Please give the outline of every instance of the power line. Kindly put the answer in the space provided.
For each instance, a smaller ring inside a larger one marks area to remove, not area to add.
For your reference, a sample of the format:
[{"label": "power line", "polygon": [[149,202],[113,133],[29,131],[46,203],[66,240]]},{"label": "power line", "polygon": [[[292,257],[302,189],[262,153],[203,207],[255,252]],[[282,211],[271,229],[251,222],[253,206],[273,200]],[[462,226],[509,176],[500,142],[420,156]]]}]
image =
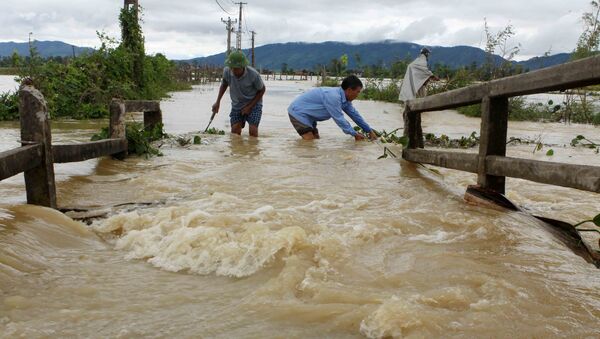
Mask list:
[{"label": "power line", "polygon": [[248,20],[246,14],[243,15],[245,15],[244,18],[245,22],[244,20],[246,34],[249,34],[251,32],[248,28]]},{"label": "power line", "polygon": [[248,23],[247,14],[248,10],[246,7],[246,11],[243,14],[244,18],[245,32],[247,34],[251,33],[250,32],[248,29]]},{"label": "power line", "polygon": [[215,1],[220,8],[227,14],[230,15],[234,15],[225,10],[221,4],[220,4],[218,0],[215,0]]}]

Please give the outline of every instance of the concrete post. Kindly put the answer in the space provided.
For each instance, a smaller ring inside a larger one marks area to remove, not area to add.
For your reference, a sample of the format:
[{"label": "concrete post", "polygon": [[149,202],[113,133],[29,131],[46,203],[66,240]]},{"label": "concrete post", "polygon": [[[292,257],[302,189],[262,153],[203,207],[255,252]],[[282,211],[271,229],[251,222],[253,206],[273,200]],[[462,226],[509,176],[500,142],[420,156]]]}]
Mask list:
[{"label": "concrete post", "polygon": [[408,137],[409,140],[408,149],[424,148],[424,143],[421,124],[421,114],[412,112],[407,105],[403,113],[404,125],[404,135]]},{"label": "concrete post", "polygon": [[144,112],[144,127],[147,131],[152,129],[159,124],[162,124],[162,112],[163,111],[160,110],[156,111],[150,111]]},{"label": "concrete post", "polygon": [[[109,135],[111,139],[126,139],[125,111],[125,101],[118,99],[113,99],[110,104],[109,108],[110,114]],[[127,153],[125,150],[125,152],[114,154],[113,157],[117,159],[122,160],[126,157]]]},{"label": "concrete post", "polygon": [[28,204],[44,206],[56,209],[57,205],[56,198],[56,190],[53,163],[53,155],[51,141],[51,133],[47,105],[43,95],[39,91],[29,84],[23,84],[19,90],[19,103],[21,134],[22,145],[25,146],[32,144],[38,143],[43,145],[41,157],[42,157],[40,166],[24,172],[27,195],[27,200]]},{"label": "concrete post", "polygon": [[508,97],[500,97],[496,98],[484,97],[482,101],[482,113],[481,132],[479,152],[478,173],[478,185],[482,188],[489,189],[502,194],[505,193],[505,176],[497,176],[487,175],[487,170],[486,157],[491,155],[502,156],[506,156],[506,145],[508,122]]}]

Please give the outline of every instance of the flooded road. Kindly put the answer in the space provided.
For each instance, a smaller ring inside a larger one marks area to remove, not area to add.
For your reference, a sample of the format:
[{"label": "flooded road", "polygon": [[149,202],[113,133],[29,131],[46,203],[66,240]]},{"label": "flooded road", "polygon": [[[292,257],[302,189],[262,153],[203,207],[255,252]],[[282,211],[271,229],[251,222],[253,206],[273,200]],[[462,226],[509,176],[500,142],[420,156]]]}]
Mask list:
[{"label": "flooded road", "polygon": [[[269,81],[258,139],[226,135],[202,135],[203,144],[181,147],[169,142],[162,146],[163,157],[147,159],[131,157],[122,162],[105,159],[56,166],[58,201],[60,207],[92,208],[109,212],[109,218],[96,220],[88,226],[49,209],[23,205],[25,196],[21,174],[0,183],[0,336],[36,338],[65,336],[130,338],[145,337],[344,338],[425,337],[596,337],[600,336],[600,275],[597,269],[572,252],[553,231],[529,215],[478,208],[462,201],[466,186],[477,181],[473,174],[441,169],[441,176],[409,163],[391,158],[376,160],[384,152],[376,143],[355,142],[330,121],[318,125],[323,139],[313,142],[301,141],[289,123],[286,108],[293,98],[313,85],[305,82]],[[507,178],[508,198],[536,213],[573,223],[600,213],[599,195]],[[533,153],[534,145],[510,145],[508,156],[600,166],[600,156],[591,150],[567,146],[578,133],[599,142],[600,129],[588,126],[520,122],[509,124],[509,136],[539,138],[552,146],[555,156],[547,157],[545,150]],[[179,93],[161,103],[167,133],[194,135],[206,127],[218,87],[206,86]],[[423,114],[424,131],[456,137],[479,131],[479,120],[446,111]],[[402,125],[399,105],[361,101],[354,104],[374,128],[392,130]],[[106,122],[67,122],[53,123],[53,139],[57,143],[85,141]],[[13,123],[0,124],[0,151],[16,147],[19,131]],[[212,125],[228,131],[228,100],[223,100],[222,110]]]}]

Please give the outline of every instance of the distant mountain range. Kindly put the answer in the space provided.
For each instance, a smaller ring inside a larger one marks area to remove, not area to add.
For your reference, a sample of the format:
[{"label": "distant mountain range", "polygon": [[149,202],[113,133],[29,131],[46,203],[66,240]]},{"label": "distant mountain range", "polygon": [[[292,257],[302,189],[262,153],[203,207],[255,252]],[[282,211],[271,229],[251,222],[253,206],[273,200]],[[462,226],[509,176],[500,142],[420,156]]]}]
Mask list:
[{"label": "distant mountain range", "polygon": [[[256,68],[264,68],[274,70],[280,70],[285,62],[288,68],[299,70],[303,69],[312,70],[318,65],[327,65],[335,58],[339,58],[345,53],[348,57],[348,68],[353,69],[357,68],[358,62],[360,57],[360,65],[375,65],[380,64],[389,65],[396,60],[407,58],[413,60],[424,46],[412,43],[404,42],[385,41],[379,42],[356,44],[337,42],[309,43],[295,42],[276,44],[269,44],[255,48]],[[473,64],[482,65],[487,55],[482,49],[466,46],[443,47],[439,46],[426,46],[432,51],[429,62],[432,66],[437,63],[444,64],[452,68],[456,68]],[[570,54],[562,53],[545,57],[538,57],[516,63],[521,65],[526,69],[532,70],[552,66],[569,61]],[[180,60],[181,62],[196,63],[200,65],[223,65],[225,57],[225,52],[215,55],[187,60]],[[499,56],[495,56],[496,63],[504,60]],[[249,56],[250,52],[247,48],[244,52]]]},{"label": "distant mountain range", "polygon": [[[270,44],[255,48],[256,68],[275,70],[280,70],[285,62],[289,69],[299,70],[303,69],[312,70],[318,65],[328,65],[332,59],[338,59],[345,53],[348,57],[348,68],[355,69],[360,65],[389,65],[399,59],[414,59],[418,54],[423,46],[414,43],[390,41],[356,44],[332,41],[320,43],[309,43],[297,42]],[[444,64],[452,68],[456,68],[473,64],[483,65],[486,55],[484,51],[478,48],[467,46],[444,47],[438,46],[427,46],[432,52],[429,63],[433,65],[437,63]],[[91,48],[74,46],[60,41],[35,41],[35,45],[38,51],[43,57],[79,55],[94,50]],[[521,65],[527,70],[532,70],[564,63],[569,60],[570,54],[562,53],[550,56],[538,57],[516,63]],[[15,50],[22,56],[30,55],[28,43],[0,42],[0,57],[11,56]],[[224,65],[225,53],[215,55],[187,60],[179,60],[179,62],[194,63],[201,65]],[[496,63],[502,61],[501,56],[495,56]],[[246,48],[245,53],[250,56],[250,51]]]},{"label": "distant mountain range", "polygon": [[[84,47],[79,47],[59,41],[35,41],[34,44],[37,50],[43,58],[60,56],[63,57],[75,55],[79,55],[93,50],[92,48]],[[0,42],[0,57],[4,57],[11,56],[15,51],[22,56],[29,56],[29,43],[4,42]]]}]

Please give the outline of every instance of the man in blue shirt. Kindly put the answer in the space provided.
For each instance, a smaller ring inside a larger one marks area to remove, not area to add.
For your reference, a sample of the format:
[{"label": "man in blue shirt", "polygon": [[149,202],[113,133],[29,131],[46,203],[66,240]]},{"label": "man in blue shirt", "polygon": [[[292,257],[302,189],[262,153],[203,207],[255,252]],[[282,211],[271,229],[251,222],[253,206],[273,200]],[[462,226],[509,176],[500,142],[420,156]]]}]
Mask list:
[{"label": "man in blue shirt", "polygon": [[262,114],[262,98],[266,90],[265,86],[258,72],[253,68],[248,66],[248,61],[244,54],[240,51],[233,51],[227,58],[222,81],[216,102],[212,105],[212,113],[218,113],[220,106],[220,101],[228,87],[230,88],[230,94],[232,105],[230,115],[231,133],[240,135],[247,121],[249,124],[249,134],[254,137],[258,137],[258,126],[260,122]]},{"label": "man in blue shirt", "polygon": [[350,75],[342,81],[341,87],[319,87],[302,94],[294,100],[288,108],[289,117],[292,124],[300,136],[305,140],[311,140],[320,138],[317,126],[317,122],[327,120],[333,118],[336,123],[345,133],[353,136],[357,141],[365,139],[365,136],[355,131],[350,124],[344,117],[344,112],[360,127],[368,134],[370,139],[376,139],[377,135],[365,121],[356,109],[352,106],[351,102],[358,96],[362,89],[363,85],[359,78],[354,75]]}]

